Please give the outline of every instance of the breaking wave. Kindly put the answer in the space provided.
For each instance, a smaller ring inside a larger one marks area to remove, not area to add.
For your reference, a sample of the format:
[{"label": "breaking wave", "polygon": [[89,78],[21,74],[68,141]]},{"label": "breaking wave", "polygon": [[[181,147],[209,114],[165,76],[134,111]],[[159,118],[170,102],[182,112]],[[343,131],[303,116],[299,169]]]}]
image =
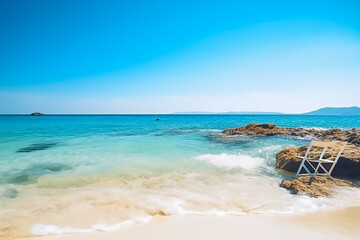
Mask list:
[{"label": "breaking wave", "polygon": [[238,155],[223,153],[216,155],[212,154],[208,154],[202,155],[195,157],[196,160],[206,162],[217,167],[224,168],[230,170],[236,168],[250,169],[254,169],[264,164],[264,160],[263,158],[247,156],[248,155]]}]

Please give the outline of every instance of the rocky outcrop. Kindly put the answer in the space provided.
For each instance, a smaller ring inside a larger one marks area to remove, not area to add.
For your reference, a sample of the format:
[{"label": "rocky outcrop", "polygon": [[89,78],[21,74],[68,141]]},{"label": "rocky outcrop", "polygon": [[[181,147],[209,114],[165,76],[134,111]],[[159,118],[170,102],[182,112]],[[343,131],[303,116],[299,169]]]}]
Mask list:
[{"label": "rocky outcrop", "polygon": [[[330,129],[326,130],[318,129],[296,128],[288,128],[276,126],[275,124],[269,123],[258,124],[254,123],[251,123],[242,127],[226,129],[222,133],[229,135],[252,135],[273,136],[277,135],[286,136],[304,137],[327,141],[341,141],[348,142],[344,151],[339,159],[337,164],[332,173],[332,175],[336,177],[356,179],[360,179],[360,129],[343,130],[339,129]],[[302,159],[296,156],[304,156],[308,146],[303,146],[298,148],[287,148],[282,150],[276,154],[276,168],[290,172],[296,172],[300,165]],[[323,149],[319,148],[313,148],[309,156],[312,158],[318,158],[320,155]],[[329,150],[324,156],[325,159],[334,159],[337,152]]]},{"label": "rocky outcrop", "polygon": [[39,116],[46,115],[44,113],[36,112],[29,114],[32,116]]},{"label": "rocky outcrop", "polygon": [[336,179],[332,180],[326,176],[317,176],[311,180],[310,176],[303,176],[305,177],[300,177],[292,181],[285,181],[281,183],[281,187],[289,190],[295,194],[306,194],[312,197],[331,197],[332,194],[335,187],[340,186],[344,187],[349,187],[353,186],[353,183],[349,181],[340,179]]},{"label": "rocky outcrop", "polygon": [[263,135],[267,136],[280,135],[288,135],[288,133],[287,129],[280,127],[279,127],[272,123],[265,123],[261,124],[251,123],[247,125],[240,127],[227,129],[223,130],[223,133],[229,135]]},{"label": "rocky outcrop", "polygon": [[276,126],[275,124],[269,123],[258,124],[254,123],[251,123],[245,126],[235,128],[225,129],[222,133],[229,135],[254,135],[273,136],[277,135],[286,136],[291,136],[305,138],[309,138],[321,140],[326,141],[346,141],[355,145],[360,146],[360,129],[353,129],[347,130],[335,129],[321,130],[323,129],[301,128],[289,128]]},{"label": "rocky outcrop", "polygon": [[[334,169],[333,168],[332,176],[336,177],[352,179],[360,179],[360,148],[352,144],[347,144]],[[298,169],[300,165],[302,159],[296,156],[304,156],[308,146],[302,146],[298,148],[286,148],[280,151],[276,155],[276,163],[275,168],[295,173]],[[320,154],[323,149],[317,148],[313,148],[309,154],[309,158],[319,158]],[[337,152],[330,150],[322,157],[325,159],[334,159]]]},{"label": "rocky outcrop", "polygon": [[[330,129],[326,130],[307,128],[289,128],[276,126],[275,124],[269,123],[260,124],[250,123],[248,125],[236,128],[225,129],[222,133],[229,135],[249,135],[272,136],[280,135],[281,136],[289,136],[326,141],[335,141],[348,142],[332,173],[332,177],[337,177],[334,182],[331,178],[324,176],[317,176],[311,179],[310,176],[302,176],[292,181],[285,181],[281,183],[281,186],[289,190],[294,194],[303,193],[313,197],[330,197],[335,186],[354,186],[351,182],[345,179],[360,180],[360,129],[343,130],[339,129]],[[308,146],[303,146],[296,148],[287,148],[280,151],[276,154],[276,168],[282,170],[294,173],[299,169],[302,159],[296,156],[304,156]],[[319,158],[323,149],[314,147],[309,154],[309,158]],[[325,159],[334,159],[338,151],[330,148],[323,157]],[[324,164],[325,169],[331,167]]]}]

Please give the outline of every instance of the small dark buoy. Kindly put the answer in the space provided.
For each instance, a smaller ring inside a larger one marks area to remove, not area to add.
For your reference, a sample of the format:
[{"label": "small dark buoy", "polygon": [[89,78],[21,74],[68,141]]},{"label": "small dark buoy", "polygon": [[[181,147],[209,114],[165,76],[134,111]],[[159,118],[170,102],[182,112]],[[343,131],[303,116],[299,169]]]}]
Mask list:
[{"label": "small dark buoy", "polygon": [[160,121],[160,119],[156,119],[156,121]]}]

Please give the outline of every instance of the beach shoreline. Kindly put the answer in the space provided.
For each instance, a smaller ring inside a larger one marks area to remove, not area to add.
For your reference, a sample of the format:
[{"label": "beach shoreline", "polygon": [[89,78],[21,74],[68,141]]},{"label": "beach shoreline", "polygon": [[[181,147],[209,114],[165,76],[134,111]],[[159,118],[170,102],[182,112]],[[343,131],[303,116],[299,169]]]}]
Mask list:
[{"label": "beach shoreline", "polygon": [[312,239],[359,239],[360,233],[357,228],[360,223],[360,207],[349,207],[335,210],[320,210],[315,212],[299,215],[285,215],[283,216],[250,214],[242,216],[158,216],[154,217],[147,223],[136,224],[125,226],[119,230],[108,232],[102,232],[98,231],[89,233],[35,236],[18,239],[25,240],[66,240],[75,239],[79,240],[122,239],[132,240],[133,239],[140,239],[144,240],[149,239],[176,239],[225,239],[229,240],[236,239],[259,239],[263,238],[278,239],[303,239],[304,237]]}]

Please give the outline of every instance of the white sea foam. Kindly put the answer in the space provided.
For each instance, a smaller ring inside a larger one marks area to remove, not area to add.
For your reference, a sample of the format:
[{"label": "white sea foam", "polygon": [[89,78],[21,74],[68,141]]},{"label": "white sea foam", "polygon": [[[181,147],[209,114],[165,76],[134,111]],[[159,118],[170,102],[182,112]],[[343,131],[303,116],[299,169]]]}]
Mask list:
[{"label": "white sea foam", "polygon": [[310,130],[315,130],[322,131],[327,130],[330,128],[318,127],[302,127],[303,129]]},{"label": "white sea foam", "polygon": [[201,211],[183,210],[184,215],[192,215],[209,216],[219,216],[234,215],[239,216],[246,215],[246,213],[239,211],[223,211],[215,209],[210,209],[212,210],[205,211]]},{"label": "white sea foam", "polygon": [[45,235],[71,233],[86,233],[94,231],[93,229],[87,229],[75,228],[67,226],[65,227],[61,227],[53,225],[41,224],[35,224],[32,228],[30,232],[34,235]]},{"label": "white sea foam", "polygon": [[217,167],[224,168],[230,170],[235,168],[254,169],[258,167],[263,164],[264,160],[263,158],[247,156],[248,155],[239,155],[223,153],[216,155],[212,154],[208,154],[202,155],[195,157],[196,160],[203,161],[213,165]]},{"label": "white sea foam", "polygon": [[320,209],[328,207],[330,203],[329,203],[328,199],[324,198],[314,198],[304,195],[301,195],[297,196],[290,196],[287,202],[283,203],[282,202],[282,206],[277,206],[273,208],[267,209],[265,211],[259,212],[264,214],[279,215],[288,215],[306,213],[313,212]]},{"label": "white sea foam", "polygon": [[[207,210],[202,211],[196,210],[192,210],[183,208],[184,202],[183,200],[178,199],[174,199],[171,201],[167,201],[167,204],[165,204],[166,201],[162,203],[164,206],[164,212],[168,215],[188,215],[209,216],[215,216],[236,215],[238,216],[247,214],[241,211],[227,211],[219,210],[215,208]],[[189,195],[186,197],[190,197]],[[196,199],[199,200],[201,199]]]},{"label": "white sea foam", "polygon": [[275,145],[271,146],[267,146],[259,149],[258,151],[259,153],[263,152],[267,152],[279,150],[284,146],[281,145]]},{"label": "white sea foam", "polygon": [[107,223],[98,223],[93,225],[89,228],[76,228],[67,226],[63,227],[53,225],[43,224],[35,224],[32,228],[30,232],[34,235],[54,235],[58,234],[81,233],[87,233],[97,231],[107,232],[114,231],[121,229],[122,227],[126,225],[140,223],[144,223],[148,222],[151,218],[151,216],[145,216],[143,217],[137,217],[133,219],[124,221],[116,224],[110,225],[105,224]]},{"label": "white sea foam", "polygon": [[200,132],[222,132],[222,130],[220,129],[199,129]]}]

